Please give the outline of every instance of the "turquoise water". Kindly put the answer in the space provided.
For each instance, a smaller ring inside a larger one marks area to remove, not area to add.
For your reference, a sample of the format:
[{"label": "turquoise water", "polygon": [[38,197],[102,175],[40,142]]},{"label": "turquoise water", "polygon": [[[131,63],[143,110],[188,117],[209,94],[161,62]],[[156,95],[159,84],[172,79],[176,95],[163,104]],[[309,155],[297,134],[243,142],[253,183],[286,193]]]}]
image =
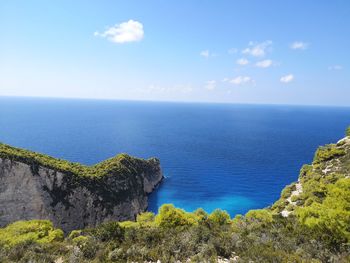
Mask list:
[{"label": "turquoise water", "polygon": [[89,165],[94,164],[121,152],[144,158],[155,156],[159,158],[166,178],[157,191],[150,196],[150,210],[156,211],[162,203],[172,203],[188,211],[201,207],[209,212],[216,208],[223,208],[232,214],[243,213],[252,208],[263,208],[273,203],[279,196],[281,189],[286,185],[297,179],[299,170],[302,164],[310,162],[318,145],[335,142],[343,136],[345,128],[350,124],[350,108],[254,105],[169,103],[84,100],[9,98],[0,98],[0,141],[6,143]]}]

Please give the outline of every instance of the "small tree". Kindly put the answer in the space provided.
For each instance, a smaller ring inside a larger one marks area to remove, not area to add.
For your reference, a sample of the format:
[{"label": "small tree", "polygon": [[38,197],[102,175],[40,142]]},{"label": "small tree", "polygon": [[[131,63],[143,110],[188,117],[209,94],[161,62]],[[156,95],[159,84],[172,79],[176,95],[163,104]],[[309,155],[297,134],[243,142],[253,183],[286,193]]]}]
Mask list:
[{"label": "small tree", "polygon": [[216,225],[224,225],[229,223],[230,221],[230,216],[227,212],[220,209],[216,209],[209,215],[208,220]]},{"label": "small tree", "polygon": [[192,220],[188,220],[191,218],[189,218],[184,210],[176,208],[171,204],[165,204],[160,207],[158,214],[155,218],[155,223],[162,227],[174,227],[181,226],[192,225]]}]

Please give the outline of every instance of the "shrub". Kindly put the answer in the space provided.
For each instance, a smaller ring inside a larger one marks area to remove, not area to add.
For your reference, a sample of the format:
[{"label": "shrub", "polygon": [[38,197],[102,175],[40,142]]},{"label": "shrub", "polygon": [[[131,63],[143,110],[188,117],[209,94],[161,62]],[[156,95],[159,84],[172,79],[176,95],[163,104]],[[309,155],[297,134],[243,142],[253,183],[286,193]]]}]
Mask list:
[{"label": "shrub", "polygon": [[346,136],[350,136],[350,125],[346,130]]},{"label": "shrub", "polygon": [[294,202],[298,202],[296,201],[300,200],[300,196],[298,195],[294,195],[292,196],[291,197],[291,201]]},{"label": "shrub", "polygon": [[281,194],[281,198],[287,199],[286,198],[290,197],[290,196],[293,190],[294,192],[295,188],[295,185],[294,183],[292,184],[287,186],[282,190]]},{"label": "shrub", "polygon": [[284,209],[287,204],[288,206],[288,202],[285,198],[281,198],[278,200],[271,206],[271,210],[275,212],[275,213],[279,213]]},{"label": "shrub", "polygon": [[257,210],[250,210],[245,216],[246,219],[250,222],[252,222],[262,224],[267,224],[272,222],[273,221],[272,214],[268,211],[264,209],[259,209]]},{"label": "shrub", "polygon": [[45,220],[33,220],[29,221],[18,221],[11,224],[4,228],[0,229],[0,245],[5,247],[10,248],[17,245],[27,243],[48,243],[56,241],[62,241],[64,236],[63,235],[63,231],[59,229],[54,229],[52,222]]},{"label": "shrub", "polygon": [[197,220],[197,222],[201,223],[205,221],[206,219],[207,221],[208,215],[206,211],[205,213],[205,210],[201,208],[198,208],[198,209],[193,212],[193,213],[195,216]]},{"label": "shrub", "polygon": [[140,225],[141,226],[151,226],[154,222],[155,218],[155,214],[151,212],[145,212],[138,215],[136,220]]},{"label": "shrub", "polygon": [[74,244],[79,247],[83,246],[87,241],[90,237],[84,236],[78,236],[72,239],[73,243]]},{"label": "shrub", "polygon": [[312,171],[312,165],[308,165],[307,164],[303,165],[300,171],[300,176],[301,178],[308,177],[311,175]]},{"label": "shrub", "polygon": [[73,239],[81,235],[82,235],[82,231],[80,230],[75,230],[71,231],[71,232],[68,237],[68,238],[72,240]]},{"label": "shrub", "polygon": [[323,146],[318,148],[316,152],[314,157],[313,164],[319,164],[319,163],[333,159],[333,158],[345,155],[345,151],[342,149],[336,147],[336,145],[332,144],[328,144],[330,145]]},{"label": "shrub", "polygon": [[93,229],[92,233],[94,237],[103,242],[109,241],[112,240],[117,241],[121,241],[124,237],[124,229],[120,226],[118,222],[108,222],[100,225],[94,229]]},{"label": "shrub", "polygon": [[185,211],[181,209],[175,208],[174,205],[170,204],[165,204],[160,207],[158,214],[155,218],[155,220],[156,224],[162,227],[168,227],[187,226],[192,224],[192,223],[187,216]]},{"label": "shrub", "polygon": [[121,227],[125,229],[130,228],[135,228],[139,227],[139,223],[138,223],[134,221],[124,221],[119,223]]},{"label": "shrub", "polygon": [[229,223],[230,221],[230,217],[228,213],[227,212],[220,209],[215,209],[208,217],[208,221],[216,225],[224,225]]},{"label": "shrub", "polygon": [[93,259],[94,258],[99,247],[99,243],[95,241],[92,237],[88,236],[79,236],[73,239],[73,243],[79,248],[85,258],[89,259]]},{"label": "shrub", "polygon": [[301,207],[296,209],[297,215],[301,222],[307,226],[320,231],[321,232],[331,233],[331,238],[337,240],[337,242],[341,242],[348,243],[350,240],[350,231],[349,227],[350,217],[350,211],[349,207],[350,201],[350,178],[338,180],[335,184],[331,184],[327,186],[327,195],[322,203],[314,202],[308,207]]}]

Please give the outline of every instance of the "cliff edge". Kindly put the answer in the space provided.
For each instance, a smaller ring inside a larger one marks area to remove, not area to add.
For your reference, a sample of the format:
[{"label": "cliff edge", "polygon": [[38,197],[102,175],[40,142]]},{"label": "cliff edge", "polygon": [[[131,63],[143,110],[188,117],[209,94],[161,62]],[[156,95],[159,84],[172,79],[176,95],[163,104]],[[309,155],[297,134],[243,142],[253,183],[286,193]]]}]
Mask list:
[{"label": "cliff edge", "polygon": [[17,148],[4,144],[0,144],[0,227],[18,220],[43,219],[49,219],[58,227],[67,232],[72,230],[95,226],[106,221],[134,220],[136,215],[146,210],[148,203],[148,195],[161,181],[163,177],[159,161],[156,157],[146,160],[134,158],[125,154],[121,154],[93,166],[87,166],[58,159],[41,154]]},{"label": "cliff edge", "polygon": [[[279,213],[284,217],[297,213],[299,217],[320,217],[312,210],[318,210],[317,205],[322,204],[331,191],[330,188],[338,182],[342,182],[342,180],[350,178],[350,128],[348,128],[347,136],[339,141],[335,144],[328,144],[318,148],[314,156],[313,163],[302,166],[299,176],[298,181],[286,186],[282,191],[280,199],[271,207],[274,212]],[[302,214],[308,212],[305,216]],[[314,215],[310,215],[312,211]]]}]

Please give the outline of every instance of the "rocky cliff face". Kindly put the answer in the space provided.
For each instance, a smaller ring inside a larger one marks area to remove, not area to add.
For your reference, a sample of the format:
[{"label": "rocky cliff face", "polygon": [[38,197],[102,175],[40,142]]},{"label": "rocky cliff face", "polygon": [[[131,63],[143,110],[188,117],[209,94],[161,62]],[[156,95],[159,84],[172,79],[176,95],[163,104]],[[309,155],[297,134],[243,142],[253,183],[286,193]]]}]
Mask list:
[{"label": "rocky cliff face", "polygon": [[[2,151],[0,146],[0,227],[17,220],[41,219],[48,219],[66,232],[76,229],[95,226],[103,222],[114,220],[134,220],[137,214],[145,210],[148,204],[147,195],[159,184],[163,177],[159,161],[155,158],[147,160],[136,159],[126,155],[121,155],[92,167],[88,167],[59,160],[55,163],[56,159],[48,157],[49,162],[42,161],[45,156],[29,152],[29,158],[26,151],[15,148],[15,153],[8,151],[9,146],[6,146],[7,151]],[[67,166],[62,166],[61,162]]]}]

